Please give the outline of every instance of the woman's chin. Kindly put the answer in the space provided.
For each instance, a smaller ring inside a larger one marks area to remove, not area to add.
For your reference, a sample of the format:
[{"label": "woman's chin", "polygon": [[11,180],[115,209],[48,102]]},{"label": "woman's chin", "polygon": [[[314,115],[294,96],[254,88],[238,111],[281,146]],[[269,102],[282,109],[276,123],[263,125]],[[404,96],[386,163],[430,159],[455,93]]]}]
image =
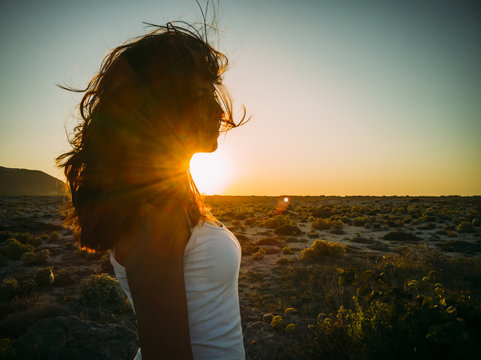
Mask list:
[{"label": "woman's chin", "polygon": [[211,153],[216,151],[218,147],[218,144],[216,139],[215,141],[209,144],[204,144],[200,145],[196,152],[199,153]]},{"label": "woman's chin", "polygon": [[211,146],[209,150],[205,152],[215,152],[217,150],[218,146],[217,139]]}]

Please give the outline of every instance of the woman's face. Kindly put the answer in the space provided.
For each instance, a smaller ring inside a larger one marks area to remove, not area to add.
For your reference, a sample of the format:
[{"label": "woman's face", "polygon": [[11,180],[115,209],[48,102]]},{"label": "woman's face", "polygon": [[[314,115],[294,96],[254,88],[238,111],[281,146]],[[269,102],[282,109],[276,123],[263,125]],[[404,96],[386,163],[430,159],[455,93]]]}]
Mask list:
[{"label": "woman's face", "polygon": [[193,85],[192,104],[188,112],[190,114],[188,123],[192,129],[192,143],[194,152],[212,152],[216,150],[218,145],[217,142],[221,122],[224,112],[222,108],[219,104],[215,93],[215,89],[212,83],[200,80],[196,80]]}]

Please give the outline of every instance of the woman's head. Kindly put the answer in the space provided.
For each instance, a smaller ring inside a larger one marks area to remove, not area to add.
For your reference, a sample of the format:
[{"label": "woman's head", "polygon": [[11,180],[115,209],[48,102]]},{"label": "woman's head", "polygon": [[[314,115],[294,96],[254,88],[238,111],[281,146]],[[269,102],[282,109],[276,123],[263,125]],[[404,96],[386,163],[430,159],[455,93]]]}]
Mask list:
[{"label": "woman's head", "polygon": [[125,216],[115,209],[119,203],[139,206],[143,198],[151,198],[154,192],[160,197],[170,196],[184,203],[195,222],[204,215],[198,192],[188,172],[188,161],[194,152],[210,152],[216,150],[219,131],[226,131],[238,125],[233,121],[230,98],[221,85],[221,77],[227,66],[227,58],[213,48],[197,34],[188,30],[168,24],[146,35],[115,48],[104,58],[99,73],[90,81],[80,105],[81,122],[75,129],[75,133],[71,143],[74,149],[56,159],[64,167],[72,199],[73,211],[71,216],[81,228],[80,244],[92,248],[110,248],[115,241],[115,236],[110,236],[110,240],[99,243],[91,237],[114,216],[118,219]]},{"label": "woman's head", "polygon": [[234,126],[229,96],[221,89],[221,76],[227,67],[227,58],[221,53],[215,50],[194,33],[171,26],[167,26],[114,49],[105,59],[98,75],[91,82],[81,104],[82,118],[95,122],[97,114],[109,122],[109,134],[118,136],[129,144],[129,139],[123,139],[126,135],[132,139],[136,136],[141,138],[141,143],[149,148],[146,154],[151,154],[150,150],[157,149],[159,153],[197,152],[195,137],[201,134],[205,114],[209,113],[210,121],[223,123],[225,130]]}]

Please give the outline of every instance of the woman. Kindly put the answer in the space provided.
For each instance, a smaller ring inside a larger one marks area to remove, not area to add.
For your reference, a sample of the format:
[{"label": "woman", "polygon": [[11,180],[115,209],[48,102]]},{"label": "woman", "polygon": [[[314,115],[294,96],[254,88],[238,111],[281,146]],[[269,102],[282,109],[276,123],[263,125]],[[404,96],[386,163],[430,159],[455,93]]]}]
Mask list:
[{"label": "woman", "polygon": [[56,161],[64,168],[71,197],[72,211],[69,218],[78,226],[79,245],[94,250],[111,250],[111,261],[120,284],[130,301],[136,315],[141,348],[135,359],[243,359],[244,352],[238,300],[237,280],[240,262],[240,248],[235,236],[209,214],[189,173],[189,161],[194,153],[216,151],[218,134],[244,123],[244,116],[238,125],[232,119],[231,102],[221,85],[221,77],[227,66],[227,57],[214,49],[197,34],[169,23],[140,38],[113,49],[105,58],[98,74],[90,81],[80,105],[81,123],[76,127],[71,151],[60,156]]}]

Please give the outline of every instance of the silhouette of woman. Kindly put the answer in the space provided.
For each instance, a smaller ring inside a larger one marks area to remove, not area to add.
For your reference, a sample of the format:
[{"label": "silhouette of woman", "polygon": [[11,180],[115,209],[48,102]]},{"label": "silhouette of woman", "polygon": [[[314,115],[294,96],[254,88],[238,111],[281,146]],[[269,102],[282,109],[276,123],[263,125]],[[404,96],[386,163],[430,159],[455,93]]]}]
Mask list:
[{"label": "silhouette of woman", "polygon": [[75,129],[71,142],[73,149],[57,158],[58,165],[64,168],[71,197],[70,221],[77,226],[77,237],[80,246],[99,251],[111,250],[110,257],[117,278],[136,314],[140,346],[136,359],[244,359],[244,353],[237,285],[241,251],[236,237],[211,215],[203,203],[189,171],[189,161],[194,153],[216,151],[219,133],[245,123],[245,115],[237,125],[233,120],[231,101],[221,84],[221,77],[227,66],[226,56],[213,49],[197,32],[169,23],[141,37],[130,41],[114,49],[104,58],[98,74],[91,80],[79,105],[81,122]]}]

